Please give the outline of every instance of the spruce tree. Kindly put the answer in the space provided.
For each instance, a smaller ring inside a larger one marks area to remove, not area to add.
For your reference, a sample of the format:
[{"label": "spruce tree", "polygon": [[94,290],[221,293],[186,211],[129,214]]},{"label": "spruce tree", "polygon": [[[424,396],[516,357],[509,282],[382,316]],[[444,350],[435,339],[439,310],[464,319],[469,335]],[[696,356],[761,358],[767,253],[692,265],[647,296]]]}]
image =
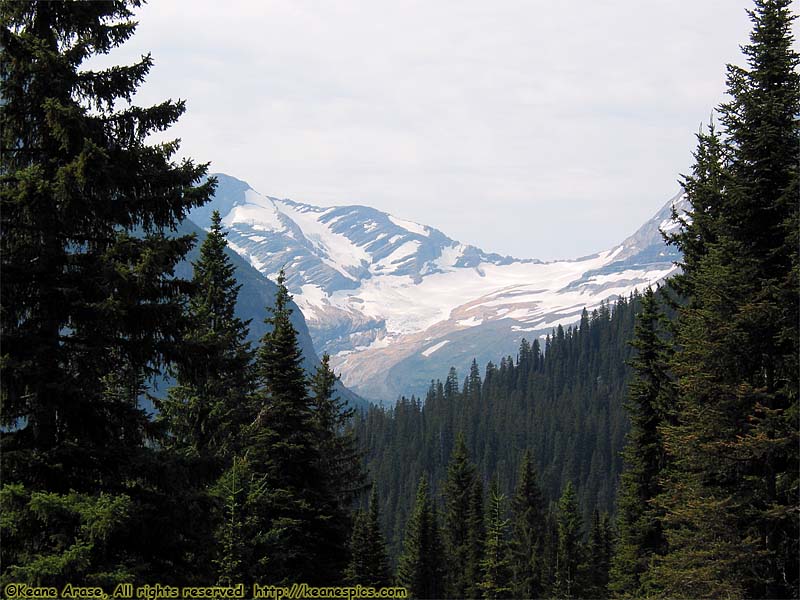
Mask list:
[{"label": "spruce tree", "polygon": [[[672,596],[686,595],[788,597],[798,594],[798,523],[795,517],[799,467],[797,450],[800,296],[798,281],[798,154],[800,150],[800,74],[791,31],[792,15],[789,0],[756,0],[750,44],[743,48],[750,68],[728,67],[729,102],[721,106],[725,161],[721,186],[716,190],[720,209],[709,216],[708,235],[698,253],[692,250],[685,257],[681,291],[691,300],[678,314],[676,354],[671,366],[677,377],[678,409],[676,424],[664,427],[663,434],[670,460],[664,491],[658,502],[669,550],[665,556],[656,559],[648,577],[654,588]],[[703,196],[689,196],[695,212],[702,209]]]},{"label": "spruce tree", "polygon": [[470,522],[469,518],[471,494],[476,478],[475,467],[470,463],[463,433],[459,433],[456,439],[455,447],[451,455],[443,491],[445,508],[444,523],[444,538],[447,560],[448,583],[447,593],[450,598],[465,598],[469,587],[469,556]]},{"label": "spruce tree", "polygon": [[[186,159],[179,165],[170,160],[178,148],[177,142],[149,146],[144,142],[150,133],[167,129],[184,112],[184,103],[168,101],[146,109],[129,104],[153,63],[149,55],[134,65],[93,71],[79,69],[86,60],[121,45],[134,34],[133,2],[83,4],[27,1],[3,3],[0,9],[2,61],[2,150],[1,188],[2,251],[3,419],[6,426],[24,425],[5,435],[4,470],[7,477],[63,488],[95,480],[86,469],[116,470],[109,448],[142,443],[143,417],[133,398],[118,402],[104,394],[104,378],[124,367],[145,376],[176,351],[186,282],[171,277],[175,265],[191,247],[192,238],[168,236],[191,208],[205,202],[213,190],[213,180],[194,188],[207,169]],[[34,470],[27,461],[40,463]]]},{"label": "spruce tree", "polygon": [[586,590],[584,597],[600,599],[609,598],[609,578],[611,554],[611,531],[607,514],[601,517],[596,509],[592,515],[592,526],[590,530],[586,552],[585,578],[586,584]]},{"label": "spruce tree", "polygon": [[581,583],[578,570],[583,558],[582,537],[582,520],[578,508],[576,495],[572,483],[568,482],[558,504],[558,545],[556,570],[555,593],[556,597],[566,599],[579,597],[581,592]]},{"label": "spruce tree", "polygon": [[482,562],[483,579],[479,585],[482,592],[482,597],[488,600],[512,597],[512,567],[509,555],[510,551],[508,540],[509,519],[506,518],[504,504],[505,496],[500,493],[497,479],[495,477],[490,488],[490,501],[488,513],[484,558]]},{"label": "spruce tree", "polygon": [[544,595],[543,567],[545,530],[546,526],[542,494],[539,487],[537,475],[530,450],[526,450],[523,455],[516,490],[511,502],[512,516],[512,539],[511,543],[513,578],[513,595],[517,598],[540,598]]},{"label": "spruce tree", "polygon": [[[133,11],[141,2],[39,2],[30,0],[0,2],[0,182],[0,345],[2,349],[0,384],[0,452],[4,485],[18,486],[1,495],[2,513],[7,516],[20,499],[29,497],[36,512],[25,535],[12,541],[13,521],[2,520],[4,579],[36,584],[46,571],[34,561],[49,555],[47,578],[53,586],[76,580],[111,582],[145,576],[169,582],[189,576],[192,533],[178,534],[180,494],[155,450],[145,443],[154,431],[139,403],[143,382],[180,353],[187,282],[173,276],[175,267],[192,245],[192,238],[172,234],[189,209],[205,202],[213,191],[214,180],[198,185],[207,169],[188,160],[174,161],[179,142],[148,143],[148,135],[167,130],[185,110],[185,103],[169,101],[150,107],[134,106],[132,98],[154,64],[149,54],[133,65],[87,70],[85,61],[119,47],[134,34]],[[12,566],[28,570],[26,575],[5,571]]]},{"label": "spruce tree", "polygon": [[202,457],[213,456],[218,458],[239,450],[240,429],[251,417],[247,406],[253,379],[251,364],[253,355],[246,340],[249,324],[236,317],[236,304],[240,287],[235,277],[235,269],[226,253],[227,243],[219,212],[213,211],[210,230],[200,248],[200,259],[194,264],[193,291],[188,307],[189,328],[183,340],[188,349],[176,366],[176,385],[170,389],[167,400],[157,404],[161,410],[161,418],[166,423],[172,438],[171,445],[181,450],[189,450]]},{"label": "spruce tree", "polygon": [[[642,307],[637,319],[633,346],[637,353],[631,363],[636,372],[629,388],[629,397],[626,405],[631,423],[623,456],[625,464],[618,492],[617,526],[619,533],[613,564],[610,589],[618,596],[637,597],[643,593],[640,577],[647,569],[653,554],[663,554],[666,548],[658,513],[651,502],[661,491],[660,479],[665,466],[666,456],[660,429],[667,421],[667,403],[670,398],[670,384],[667,368],[668,355],[660,324],[661,317],[655,293],[648,287],[642,298]],[[593,524],[599,527],[599,517],[596,513],[597,522]]]},{"label": "spruce tree", "polygon": [[245,451],[254,473],[264,477],[266,492],[252,507],[250,532],[256,558],[247,574],[248,580],[267,583],[300,582],[332,584],[339,581],[346,564],[347,542],[336,495],[321,468],[318,427],[312,401],[308,395],[297,334],[291,322],[290,296],[285,284],[285,276],[282,270],[277,279],[278,288],[270,317],[264,320],[272,328],[262,338],[255,365],[259,387],[253,399],[256,418],[245,430]]},{"label": "spruce tree", "polygon": [[370,498],[368,510],[359,512],[356,516],[350,543],[350,560],[345,575],[348,586],[360,585],[378,588],[389,586],[391,582],[390,572],[384,539],[380,526],[380,517],[379,513],[377,489],[373,487]]},{"label": "spruce tree", "polygon": [[477,476],[470,491],[470,500],[468,516],[468,552],[467,575],[468,586],[466,598],[482,598],[480,583],[484,580],[483,567],[483,561],[485,554],[485,540],[486,532],[484,502],[484,493],[483,480]]},{"label": "spruce tree", "polygon": [[419,599],[434,599],[443,597],[444,560],[435,509],[431,498],[427,481],[424,475],[420,480],[417,491],[415,506],[407,524],[402,553],[398,565],[398,584],[408,589],[409,597]]},{"label": "spruce tree", "polygon": [[357,494],[365,489],[366,476],[362,466],[362,458],[352,426],[354,409],[336,395],[335,385],[339,378],[330,367],[330,356],[325,353],[310,380],[309,386],[313,401],[315,422],[319,438],[318,443],[321,462],[321,469],[338,501],[342,513],[348,511]]}]

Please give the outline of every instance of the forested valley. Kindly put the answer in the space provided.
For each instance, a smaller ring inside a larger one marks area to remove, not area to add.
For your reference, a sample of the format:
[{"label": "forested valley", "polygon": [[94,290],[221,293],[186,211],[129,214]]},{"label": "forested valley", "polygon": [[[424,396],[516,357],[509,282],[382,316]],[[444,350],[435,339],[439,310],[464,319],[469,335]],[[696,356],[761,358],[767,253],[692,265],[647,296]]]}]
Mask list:
[{"label": "forested valley", "polygon": [[[96,586],[110,595],[120,585],[217,586],[219,598],[242,584],[249,598],[254,585],[402,587],[414,598],[800,598],[800,411],[800,251],[800,57],[793,46],[790,0],[755,0],[747,68],[728,66],[728,99],[698,134],[693,167],[681,182],[692,207],[664,237],[682,253],[678,276],[583,315],[578,324],[557,327],[544,339],[523,340],[517,354],[433,381],[425,397],[399,398],[393,407],[355,410],[338,398],[327,354],[311,374],[304,369],[283,271],[274,304],[264,308],[267,331],[256,345],[247,341],[249,324],[234,314],[240,288],[219,213],[203,240],[175,233],[189,210],[208,201],[216,187],[207,165],[176,157],[179,141],[152,143],[149,135],[168,130],[186,109],[181,100],[139,108],[130,101],[153,65],[149,54],[133,65],[81,71],[83,61],[118,47],[135,33],[137,1],[59,2],[0,1],[0,180],[2,343],[0,350],[0,584],[6,597],[28,597],[41,587]],[[191,281],[175,277],[175,268],[194,244],[201,245]],[[168,373],[171,384],[165,394],[152,395],[151,381]],[[141,408],[147,396],[158,410],[153,416]]]}]

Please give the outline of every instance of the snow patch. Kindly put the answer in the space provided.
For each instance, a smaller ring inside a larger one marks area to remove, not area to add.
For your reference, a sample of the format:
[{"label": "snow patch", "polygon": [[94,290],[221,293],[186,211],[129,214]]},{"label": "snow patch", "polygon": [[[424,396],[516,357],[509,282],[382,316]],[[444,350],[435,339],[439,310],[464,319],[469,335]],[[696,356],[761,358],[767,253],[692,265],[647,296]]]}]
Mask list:
[{"label": "snow patch", "polygon": [[271,232],[283,232],[287,230],[280,218],[280,213],[272,200],[249,188],[245,193],[245,203],[234,207],[221,221],[227,228],[231,228],[234,224],[245,224],[256,230]]},{"label": "snow patch", "polygon": [[480,325],[484,322],[484,319],[480,319],[474,316],[466,319],[460,320],[456,322],[456,325],[464,327],[472,327]]},{"label": "snow patch", "polygon": [[438,343],[420,353],[427,358],[447,344],[448,344],[450,340],[445,340]]},{"label": "snow patch", "polygon": [[390,221],[396,225],[412,233],[422,236],[429,236],[430,234],[426,227],[423,226],[414,222],[409,221],[397,218],[390,215],[387,215]]},{"label": "snow patch", "polygon": [[307,207],[303,210],[282,201],[281,206],[286,215],[294,221],[302,230],[306,238],[315,243],[321,255],[320,259],[349,279],[354,280],[350,270],[361,266],[362,261],[370,262],[370,257],[364,249],[352,243],[346,236],[333,232],[328,224],[320,222],[319,218],[324,212],[316,212]]}]

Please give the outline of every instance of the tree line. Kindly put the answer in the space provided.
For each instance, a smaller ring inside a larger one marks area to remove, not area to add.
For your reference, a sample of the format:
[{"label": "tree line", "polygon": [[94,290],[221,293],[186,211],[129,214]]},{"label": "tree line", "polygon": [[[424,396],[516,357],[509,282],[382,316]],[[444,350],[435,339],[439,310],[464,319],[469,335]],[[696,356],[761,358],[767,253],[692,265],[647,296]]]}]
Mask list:
[{"label": "tree line", "polygon": [[401,551],[407,521],[414,502],[414,492],[421,477],[428,478],[432,495],[441,500],[449,462],[458,436],[462,435],[484,487],[496,478],[500,492],[509,496],[517,485],[525,451],[529,451],[546,507],[558,501],[568,483],[572,482],[582,522],[590,523],[594,511],[614,513],[616,482],[622,470],[621,453],[629,423],[623,403],[631,370],[627,363],[632,355],[631,340],[642,296],[636,293],[583,315],[578,326],[558,327],[543,342],[522,340],[516,357],[503,357],[497,364],[489,362],[482,374],[475,360],[463,381],[452,368],[446,379],[433,381],[424,399],[400,398],[391,410],[373,406],[356,418],[355,431],[365,455],[366,464],[378,489],[390,555],[395,561]]}]

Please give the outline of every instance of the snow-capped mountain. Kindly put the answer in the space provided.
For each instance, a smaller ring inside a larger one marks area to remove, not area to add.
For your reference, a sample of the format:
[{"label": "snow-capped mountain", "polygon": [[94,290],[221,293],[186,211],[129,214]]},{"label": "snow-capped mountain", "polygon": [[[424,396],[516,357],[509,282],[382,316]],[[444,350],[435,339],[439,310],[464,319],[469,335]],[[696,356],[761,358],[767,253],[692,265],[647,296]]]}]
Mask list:
[{"label": "snow-capped mountain", "polygon": [[674,271],[675,249],[664,245],[659,229],[669,229],[673,203],[682,209],[681,193],[674,197],[636,233],[612,249],[578,259],[550,262],[499,256],[451,239],[434,228],[407,221],[365,206],[320,207],[261,195],[244,182],[225,175],[217,175],[219,184],[214,200],[189,215],[199,225],[207,228],[211,211],[219,210],[228,229],[230,246],[270,279],[282,268],[286,270],[287,284],[305,317],[317,351],[330,353],[344,384],[363,396],[378,401],[394,401],[398,394],[422,393],[432,378],[443,378],[452,364],[463,375],[473,356],[481,364],[515,352],[523,336],[531,339],[578,320],[584,307],[590,311],[599,304],[661,280]]}]

